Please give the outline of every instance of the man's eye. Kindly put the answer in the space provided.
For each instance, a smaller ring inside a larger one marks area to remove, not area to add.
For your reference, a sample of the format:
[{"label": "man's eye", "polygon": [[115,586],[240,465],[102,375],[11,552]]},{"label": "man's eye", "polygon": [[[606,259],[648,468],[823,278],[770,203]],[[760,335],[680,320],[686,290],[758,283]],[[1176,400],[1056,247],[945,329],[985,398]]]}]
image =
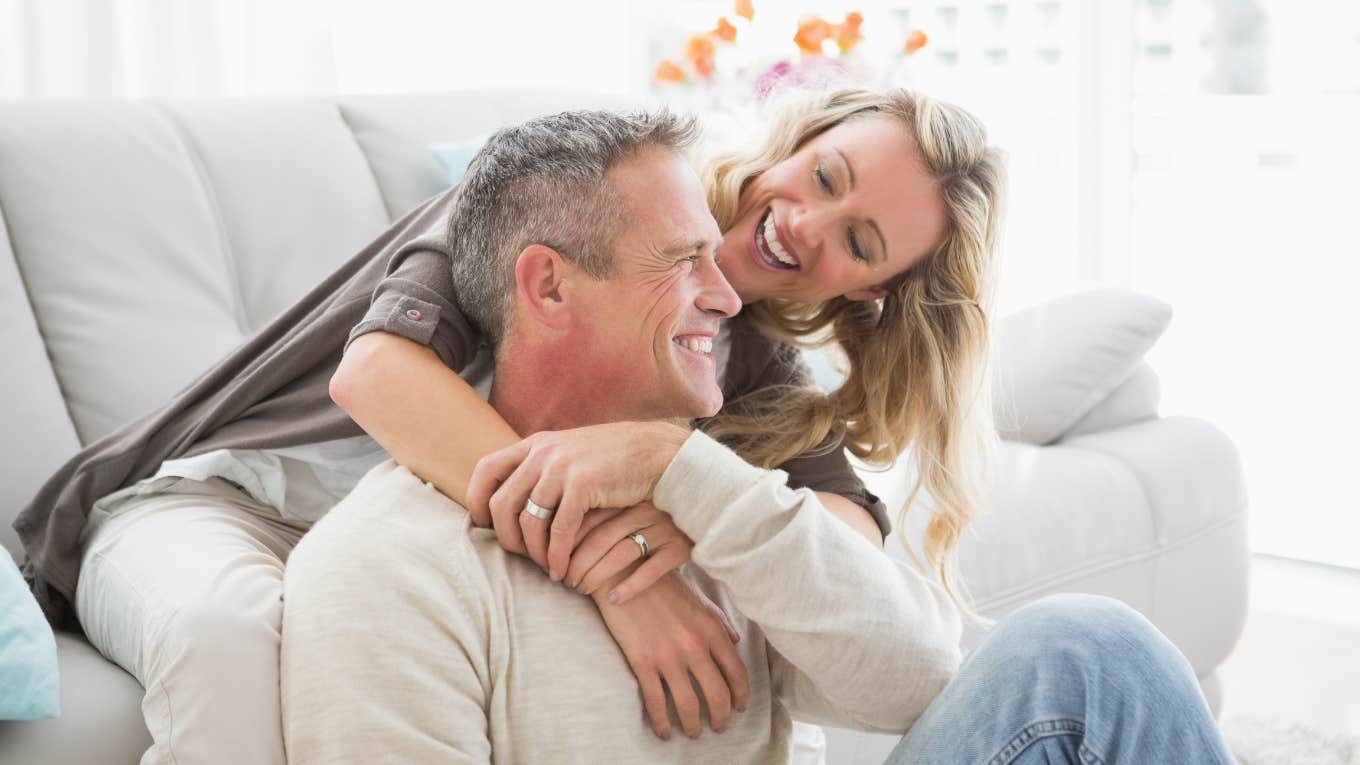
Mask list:
[{"label": "man's eye", "polygon": [[826,173],[825,172],[822,163],[819,162],[815,168],[814,173],[819,183],[826,191],[831,192],[832,188]]}]

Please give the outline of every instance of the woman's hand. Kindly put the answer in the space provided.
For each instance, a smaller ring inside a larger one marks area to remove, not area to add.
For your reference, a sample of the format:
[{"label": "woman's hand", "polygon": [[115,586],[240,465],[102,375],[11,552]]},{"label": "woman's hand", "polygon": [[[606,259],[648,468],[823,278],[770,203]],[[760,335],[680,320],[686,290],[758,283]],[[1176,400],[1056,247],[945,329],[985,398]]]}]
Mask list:
[{"label": "woman's hand", "polygon": [[664,740],[670,738],[671,726],[664,693],[669,689],[684,733],[695,738],[701,732],[700,705],[690,678],[694,677],[708,705],[710,726],[719,733],[727,728],[733,707],[742,712],[749,699],[749,684],[746,669],[734,647],[739,638],[723,611],[689,580],[673,571],[628,603],[615,605],[598,596],[594,599],[607,626],[638,680],[645,708],[655,734]]},{"label": "woman's hand", "polygon": [[[553,581],[560,581],[567,572],[574,543],[586,513],[592,509],[629,507],[650,498],[655,485],[690,433],[683,428],[663,421],[611,423],[561,431],[540,432],[504,449],[485,455],[477,464],[468,487],[468,509],[477,525],[493,526],[504,549],[525,554],[546,567]],[[550,527],[546,552],[525,546],[527,528],[531,539],[541,538],[542,527]],[[550,519],[540,519],[523,511],[529,499],[543,508],[556,509]]]},{"label": "woman's hand", "polygon": [[[620,605],[657,582],[662,577],[689,561],[693,543],[674,523],[668,514],[648,502],[606,516],[601,512],[591,512],[581,528],[589,528],[572,552],[565,581],[580,592],[592,595],[630,568],[634,571],[606,593],[608,602]],[[640,532],[648,544],[649,556],[642,560],[642,549],[631,536]],[[546,540],[531,541],[526,532],[526,545],[542,549]],[[542,532],[546,538],[546,527]]]}]

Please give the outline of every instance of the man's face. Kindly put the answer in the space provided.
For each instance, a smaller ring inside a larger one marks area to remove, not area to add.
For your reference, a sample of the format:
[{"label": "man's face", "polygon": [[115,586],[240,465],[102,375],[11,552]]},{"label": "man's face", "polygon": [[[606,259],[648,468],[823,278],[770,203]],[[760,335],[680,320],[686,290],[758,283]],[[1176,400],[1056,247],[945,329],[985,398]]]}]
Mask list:
[{"label": "man's face", "polygon": [[610,170],[611,185],[627,208],[622,229],[615,237],[613,248],[615,268],[609,279],[577,281],[578,307],[568,343],[578,361],[590,364],[597,384],[595,394],[615,397],[615,419],[693,418],[714,415],[723,404],[711,348],[721,319],[735,315],[742,305],[716,265],[714,254],[722,235],[707,206],[700,180],[679,155],[651,148]]}]

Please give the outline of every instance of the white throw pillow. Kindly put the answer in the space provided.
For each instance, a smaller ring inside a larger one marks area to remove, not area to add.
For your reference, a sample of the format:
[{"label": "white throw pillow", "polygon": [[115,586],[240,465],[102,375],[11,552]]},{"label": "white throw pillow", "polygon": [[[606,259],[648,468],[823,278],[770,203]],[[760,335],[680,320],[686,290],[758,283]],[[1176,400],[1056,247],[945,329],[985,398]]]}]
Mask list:
[{"label": "white throw pillow", "polygon": [[1050,444],[1063,436],[1085,415],[1128,379],[1171,321],[1171,305],[1140,293],[1114,288],[1102,288],[1069,295],[1018,312],[1001,320],[996,335],[993,362],[993,391],[996,425],[1004,439],[1040,445]]}]

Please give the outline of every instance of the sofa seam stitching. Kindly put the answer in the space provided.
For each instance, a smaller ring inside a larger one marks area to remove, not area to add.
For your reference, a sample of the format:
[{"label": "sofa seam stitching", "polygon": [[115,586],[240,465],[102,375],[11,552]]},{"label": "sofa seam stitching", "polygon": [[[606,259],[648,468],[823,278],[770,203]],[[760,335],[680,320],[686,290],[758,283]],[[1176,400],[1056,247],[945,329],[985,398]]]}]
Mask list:
[{"label": "sofa seam stitching", "polygon": [[198,183],[214,225],[216,238],[220,246],[232,302],[233,318],[243,336],[248,338],[255,333],[250,324],[240,280],[240,267],[232,246],[219,200],[203,159],[191,133],[178,114],[162,103],[153,103],[152,106],[162,114],[173,132],[179,140]]}]

